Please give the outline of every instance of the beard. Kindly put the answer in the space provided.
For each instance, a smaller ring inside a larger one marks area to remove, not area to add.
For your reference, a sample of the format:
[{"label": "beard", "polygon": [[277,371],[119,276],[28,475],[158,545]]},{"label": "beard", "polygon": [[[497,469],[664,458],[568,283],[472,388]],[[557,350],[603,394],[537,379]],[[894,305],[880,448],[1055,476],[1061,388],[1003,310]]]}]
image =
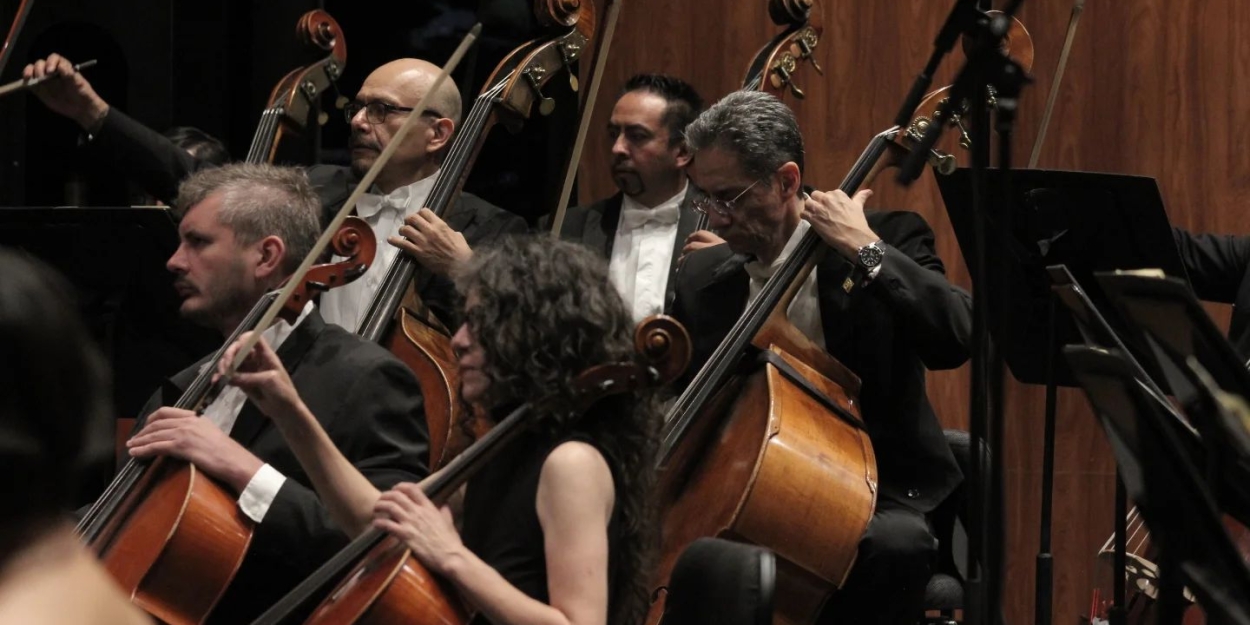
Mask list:
[{"label": "beard", "polygon": [[646,187],[640,175],[634,171],[622,170],[613,170],[613,181],[620,191],[626,195],[633,197],[641,194],[646,191]]}]

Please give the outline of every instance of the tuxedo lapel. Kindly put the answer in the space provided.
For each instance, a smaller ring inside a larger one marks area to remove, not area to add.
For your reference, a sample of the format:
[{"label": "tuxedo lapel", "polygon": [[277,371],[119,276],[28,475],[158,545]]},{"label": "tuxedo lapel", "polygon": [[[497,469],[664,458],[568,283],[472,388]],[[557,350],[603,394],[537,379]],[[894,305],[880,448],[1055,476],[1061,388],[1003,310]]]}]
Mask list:
[{"label": "tuxedo lapel", "polygon": [[598,214],[588,218],[583,227],[582,237],[584,245],[600,253],[604,259],[610,261],[620,217],[623,195],[619,193],[604,201],[599,207]]},{"label": "tuxedo lapel", "polygon": [[[288,372],[294,371],[327,325],[315,308],[292,332],[277,350],[276,354]],[[246,401],[230,433],[231,437],[245,447],[249,447],[260,433],[268,426],[269,421],[251,401]]]}]

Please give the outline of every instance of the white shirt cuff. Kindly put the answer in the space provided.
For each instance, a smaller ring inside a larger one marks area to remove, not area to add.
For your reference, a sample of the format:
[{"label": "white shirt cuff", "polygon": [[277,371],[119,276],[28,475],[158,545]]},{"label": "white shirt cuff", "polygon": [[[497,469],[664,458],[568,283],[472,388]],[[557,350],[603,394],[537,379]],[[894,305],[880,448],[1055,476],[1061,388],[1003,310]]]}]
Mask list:
[{"label": "white shirt cuff", "polygon": [[863,280],[863,284],[866,285],[875,279],[881,270],[882,264],[879,264],[869,270]]},{"label": "white shirt cuff", "polygon": [[251,479],[239,497],[238,504],[243,513],[256,523],[260,524],[287,478],[268,464],[264,464]]}]

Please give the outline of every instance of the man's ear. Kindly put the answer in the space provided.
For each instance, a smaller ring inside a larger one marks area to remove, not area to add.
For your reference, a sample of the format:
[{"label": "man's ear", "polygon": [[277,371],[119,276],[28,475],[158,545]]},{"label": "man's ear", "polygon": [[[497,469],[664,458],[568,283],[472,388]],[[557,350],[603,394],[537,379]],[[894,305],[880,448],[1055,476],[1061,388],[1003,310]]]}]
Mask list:
[{"label": "man's ear", "polygon": [[454,122],[448,118],[439,118],[432,123],[430,129],[431,137],[427,144],[427,152],[432,154],[437,152],[445,146],[451,141],[454,131]]},{"label": "man's ear", "polygon": [[273,277],[283,276],[283,267],[286,250],[284,241],[276,235],[271,235],[261,240],[257,245],[261,256],[255,268],[255,274],[258,279],[263,280]]},{"label": "man's ear", "polygon": [[791,161],[782,165],[778,170],[782,198],[787,199],[801,191],[802,179],[801,173],[798,166],[795,162]]},{"label": "man's ear", "polygon": [[688,166],[693,159],[693,153],[690,149],[687,143],[683,140],[678,144],[676,156],[675,160],[676,164],[679,168],[684,169]]}]

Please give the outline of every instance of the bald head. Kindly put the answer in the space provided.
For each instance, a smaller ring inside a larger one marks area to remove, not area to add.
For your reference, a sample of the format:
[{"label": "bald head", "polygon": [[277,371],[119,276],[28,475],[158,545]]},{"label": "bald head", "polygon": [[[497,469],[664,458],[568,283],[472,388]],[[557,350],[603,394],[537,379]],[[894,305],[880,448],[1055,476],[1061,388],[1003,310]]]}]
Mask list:
[{"label": "bald head", "polygon": [[[422,59],[405,58],[389,62],[379,67],[366,78],[363,87],[391,91],[396,97],[410,106],[415,106],[428,90],[441,71],[440,67]],[[457,86],[452,78],[448,76],[427,103],[427,108],[437,112],[442,116],[451,119],[458,125],[461,117],[462,100]]]}]

